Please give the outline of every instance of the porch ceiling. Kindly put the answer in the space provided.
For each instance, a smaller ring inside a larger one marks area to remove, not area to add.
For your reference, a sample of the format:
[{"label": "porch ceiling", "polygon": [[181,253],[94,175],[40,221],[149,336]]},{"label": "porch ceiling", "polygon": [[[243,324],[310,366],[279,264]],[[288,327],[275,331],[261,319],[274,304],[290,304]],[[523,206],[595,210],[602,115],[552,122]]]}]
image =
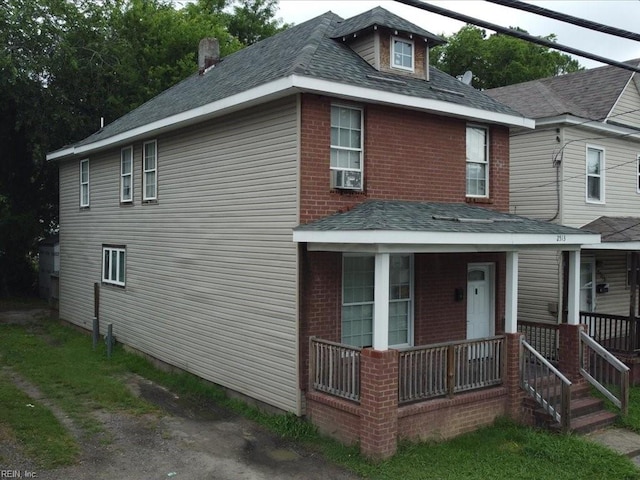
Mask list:
[{"label": "porch ceiling", "polygon": [[313,222],[295,227],[293,233],[293,242],[307,242],[309,249],[337,251],[440,252],[508,251],[518,251],[530,249],[579,250],[582,244],[600,244],[600,235],[578,229],[536,220],[465,204],[455,204],[373,200],[364,202],[347,211],[338,212]]},{"label": "porch ceiling", "polygon": [[611,250],[640,250],[640,217],[622,217],[602,216],[580,228],[581,230],[600,234],[602,243],[594,245],[586,245],[582,248],[604,249]]}]

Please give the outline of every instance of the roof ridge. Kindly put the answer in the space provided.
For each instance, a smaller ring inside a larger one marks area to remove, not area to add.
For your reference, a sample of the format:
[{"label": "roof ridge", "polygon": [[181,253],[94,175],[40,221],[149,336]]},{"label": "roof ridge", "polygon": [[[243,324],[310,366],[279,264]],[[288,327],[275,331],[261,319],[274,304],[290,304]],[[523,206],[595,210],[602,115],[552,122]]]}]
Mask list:
[{"label": "roof ridge", "polygon": [[337,20],[343,20],[341,17],[329,11],[316,18],[320,20],[315,28],[312,35],[308,36],[304,46],[301,47],[295,61],[288,70],[289,73],[294,73],[306,70],[311,60],[320,46],[322,40],[327,34],[329,30],[333,28],[334,24]]}]

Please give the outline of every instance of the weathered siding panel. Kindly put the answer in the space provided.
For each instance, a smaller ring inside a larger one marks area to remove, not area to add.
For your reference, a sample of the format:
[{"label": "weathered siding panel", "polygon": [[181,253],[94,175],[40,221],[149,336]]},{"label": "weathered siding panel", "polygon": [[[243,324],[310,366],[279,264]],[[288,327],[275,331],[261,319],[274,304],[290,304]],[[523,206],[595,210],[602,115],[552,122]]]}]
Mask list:
[{"label": "weathered siding panel", "polygon": [[551,311],[550,304],[554,304],[557,310],[561,296],[561,287],[560,283],[562,264],[562,253],[550,251],[534,251],[530,252],[520,252],[519,258],[518,307],[518,319],[522,321],[547,322],[557,323],[558,314]]},{"label": "weathered siding panel", "polygon": [[61,317],[89,327],[93,306],[92,285],[101,279],[101,248],[103,244],[127,245],[126,289],[105,285],[101,287],[101,323],[112,322],[118,340],[202,377],[288,411],[298,412],[297,343],[297,249],[292,241],[291,230],[298,222],[298,119],[296,98],[292,98],[158,137],[158,204],[142,204],[142,141],[134,144],[134,205],[119,206],[119,148],[91,158],[91,208],[81,212],[78,207],[78,161],[65,162],[61,167],[61,240],[62,245]]},{"label": "weathered siding panel", "polygon": [[510,138],[510,198],[511,212],[517,214],[543,220],[549,220],[556,215],[558,205],[557,182],[557,169],[554,165],[554,160],[557,160],[560,144],[556,139],[559,135],[555,128],[515,133]]},{"label": "weathered siding panel", "polygon": [[640,128],[640,82],[639,75],[635,74],[633,79],[629,82],[619,99],[607,121],[610,123],[622,124],[630,126],[634,128]]},{"label": "weathered siding panel", "polygon": [[[613,138],[584,129],[576,128],[565,128],[565,151],[564,149],[562,184],[564,198],[563,202],[562,223],[569,226],[580,227],[603,215],[614,216],[637,216],[640,209],[640,195],[637,190],[638,175],[637,168],[637,157],[640,152],[640,142],[627,138]],[[605,187],[604,191],[605,203],[587,203],[585,194],[586,174],[586,144],[605,149],[605,160],[604,169]]]},{"label": "weathered siding panel", "polygon": [[590,251],[582,251],[583,255],[588,255],[595,254],[596,264],[596,283],[607,283],[609,286],[609,292],[605,293],[596,293],[596,297],[595,312],[620,315],[628,315],[630,302],[630,290],[626,283],[627,281],[627,252],[623,251],[610,251],[592,250]]},{"label": "weathered siding panel", "polygon": [[357,38],[348,45],[360,56],[366,61],[370,64],[375,67],[378,65],[378,61],[376,57],[375,43],[376,39],[375,35],[371,34],[372,35],[367,35]]}]

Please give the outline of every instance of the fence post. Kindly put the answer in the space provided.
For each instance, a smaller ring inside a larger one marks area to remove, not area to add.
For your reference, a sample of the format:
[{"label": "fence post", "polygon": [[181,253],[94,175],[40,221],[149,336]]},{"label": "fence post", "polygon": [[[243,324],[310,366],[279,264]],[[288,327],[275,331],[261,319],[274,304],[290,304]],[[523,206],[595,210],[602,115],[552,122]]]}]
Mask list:
[{"label": "fence post", "polygon": [[99,320],[97,316],[93,316],[92,327],[92,331],[93,349],[95,350],[97,346],[99,339]]},{"label": "fence post", "polygon": [[571,402],[571,385],[568,385],[562,381],[561,386],[561,422],[562,428],[565,432],[569,430],[571,423],[570,400]]},{"label": "fence post", "polygon": [[448,396],[452,398],[454,396],[455,384],[456,380],[455,375],[455,346],[450,344],[447,348],[447,384]]}]

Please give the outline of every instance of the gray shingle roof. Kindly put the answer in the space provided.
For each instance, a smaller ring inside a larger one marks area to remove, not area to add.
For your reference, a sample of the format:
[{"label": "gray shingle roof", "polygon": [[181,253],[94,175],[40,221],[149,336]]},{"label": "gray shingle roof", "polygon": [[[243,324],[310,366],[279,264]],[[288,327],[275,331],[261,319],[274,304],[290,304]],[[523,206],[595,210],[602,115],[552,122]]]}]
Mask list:
[{"label": "gray shingle roof", "polygon": [[354,35],[378,26],[402,32],[419,36],[429,40],[429,45],[438,45],[446,43],[446,40],[425,30],[402,18],[380,7],[376,7],[366,12],[343,21],[337,25],[332,34],[332,38],[339,38]]},{"label": "gray shingle roof", "polygon": [[[431,67],[429,81],[377,71],[342,42],[331,38],[344,22],[338,15],[328,12],[322,15],[259,42],[224,58],[213,68],[202,75],[195,74],[177,84],[90,136],[76,143],[75,147],[91,144],[171,116],[191,110],[293,74],[349,85],[428,99],[439,100],[494,113],[499,113],[521,117],[517,112],[469,86]],[[381,17],[390,25],[399,18],[394,15],[382,15],[383,9],[376,9],[376,18]],[[403,21],[399,28],[411,26],[409,22]],[[380,80],[387,78],[395,81]]]},{"label": "gray shingle roof", "polygon": [[[591,120],[603,121],[611,111],[633,73],[629,71],[613,66],[606,66],[559,76],[536,80],[493,89],[486,90],[485,93],[498,101],[510,106],[525,116],[536,119],[568,114]],[[625,62],[631,64],[638,65],[640,60],[636,59]]]},{"label": "gray shingle roof", "polygon": [[297,226],[294,231],[397,231],[475,233],[486,233],[564,235],[586,234],[582,230],[523,217],[465,204],[457,204],[422,202],[371,200],[359,204],[350,210],[333,214],[313,222]]},{"label": "gray shingle roof", "polygon": [[602,216],[580,228],[583,230],[602,234],[601,235],[602,242],[636,242],[640,241],[640,218],[636,217],[618,217]]}]

